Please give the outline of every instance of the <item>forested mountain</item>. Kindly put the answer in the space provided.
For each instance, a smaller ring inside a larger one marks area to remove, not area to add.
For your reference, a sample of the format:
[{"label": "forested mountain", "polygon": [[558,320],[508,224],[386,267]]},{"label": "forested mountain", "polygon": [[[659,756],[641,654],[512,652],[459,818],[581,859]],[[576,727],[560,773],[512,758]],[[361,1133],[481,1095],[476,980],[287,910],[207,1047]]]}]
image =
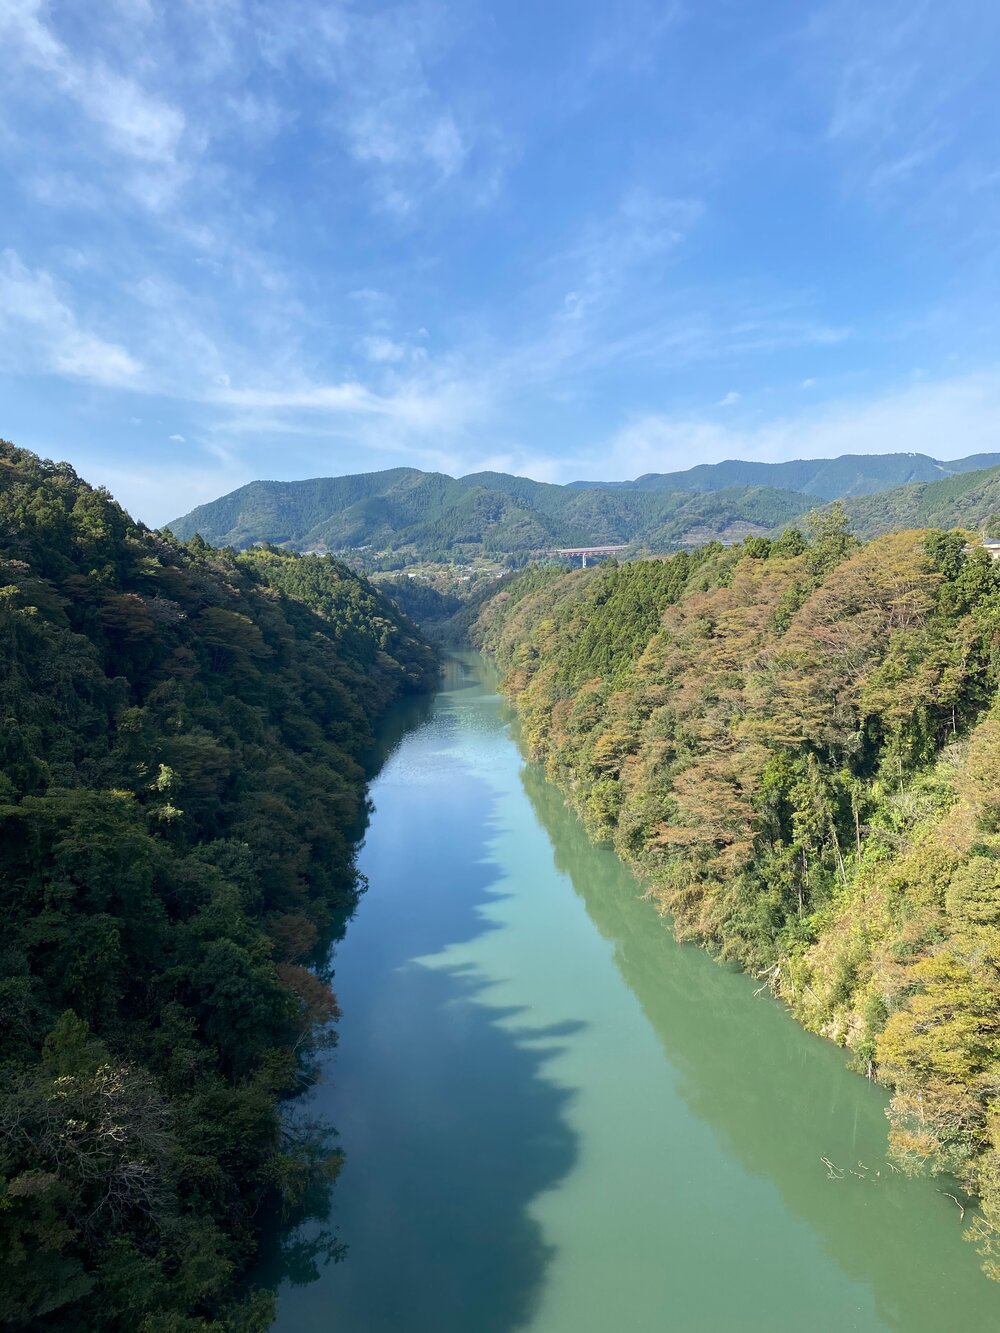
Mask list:
[{"label": "forested mountain", "polygon": [[714,491],[736,486],[763,486],[787,489],[828,500],[870,494],[916,482],[933,482],[954,475],[1000,465],[1000,454],[984,454],[943,462],[915,452],[872,455],[845,455],[830,459],[796,460],[778,463],[730,460],[714,464],[702,464],[679,472],[646,474],[628,482],[573,482],[572,487],[646,491]]},{"label": "forested mountain", "polygon": [[861,537],[871,537],[883,532],[909,527],[959,527],[984,531],[988,535],[1000,535],[1000,529],[994,530],[994,524],[1000,521],[1000,467],[991,467],[927,484],[915,484],[879,494],[844,501],[844,507],[853,531]]},{"label": "forested mountain", "polygon": [[434,654],[386,598],[339,563],[262,550],[238,557],[149,532],[72,471],[0,442],[0,887],[5,929],[0,950],[0,1325],[56,1333],[264,1330],[273,1305],[267,1293],[241,1297],[239,1283],[268,1211],[294,1209],[339,1159],[313,1135],[280,1125],[278,1099],[302,1085],[304,1055],[327,1035],[337,1007],[327,982],[313,967],[335,920],[357,900],[352,843],[366,812],[362,763],[379,713],[404,692],[423,689],[437,676]]},{"label": "forested mountain", "polygon": [[183,540],[197,533],[213,545],[245,547],[260,541],[283,543],[305,550],[339,550],[362,547],[413,553],[423,558],[541,552],[551,547],[642,542],[654,550],[669,549],[695,529],[697,541],[732,532],[738,536],[783,525],[813,505],[809,497],[762,487],[736,487],[709,494],[666,493],[652,494],[575,489],[497,473],[478,473],[458,479],[410,469],[295,482],[253,482],[170,523],[170,531]]},{"label": "forested mountain", "polygon": [[628,544],[655,554],[720,538],[731,541],[781,528],[814,507],[815,499],[862,496],[847,503],[856,530],[866,536],[906,526],[978,526],[1000,507],[1000,476],[999,455],[982,455],[942,464],[922,455],[893,454],[771,464],[736,462],[700,466],[681,473],[655,474],[627,483],[576,483],[561,487],[499,473],[479,473],[457,479],[407,468],[298,482],[253,482],[170,523],[170,530],[182,541],[198,534],[213,545],[245,548],[264,541],[302,550],[389,552],[388,567],[397,567],[415,559],[527,556],[562,546]]},{"label": "forested mountain", "polygon": [[857,1068],[892,1087],[890,1148],[899,1170],[946,1172],[982,1204],[970,1227],[991,1277],[1000,1278],[1000,618],[1000,571],[981,548],[966,552],[963,533],[903,530],[862,545],[830,514],[808,542],[794,529],[775,541],[755,537],[729,550],[716,545],[671,557],[574,572],[532,568],[502,588],[481,612],[472,636],[499,659],[531,749],[598,839],[606,839],[644,876],[681,937],[698,940],[768,983],[804,1025],[850,1048]]}]

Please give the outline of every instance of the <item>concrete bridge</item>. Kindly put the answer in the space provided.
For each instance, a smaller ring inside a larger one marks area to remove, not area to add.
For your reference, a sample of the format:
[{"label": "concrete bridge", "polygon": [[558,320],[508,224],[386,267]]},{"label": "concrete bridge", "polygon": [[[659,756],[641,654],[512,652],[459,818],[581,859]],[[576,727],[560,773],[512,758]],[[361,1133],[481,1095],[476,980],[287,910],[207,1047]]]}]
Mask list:
[{"label": "concrete bridge", "polygon": [[554,549],[550,554],[570,558],[580,558],[583,569],[587,567],[589,557],[598,557],[612,555],[627,549],[627,545],[607,545],[599,546]]}]

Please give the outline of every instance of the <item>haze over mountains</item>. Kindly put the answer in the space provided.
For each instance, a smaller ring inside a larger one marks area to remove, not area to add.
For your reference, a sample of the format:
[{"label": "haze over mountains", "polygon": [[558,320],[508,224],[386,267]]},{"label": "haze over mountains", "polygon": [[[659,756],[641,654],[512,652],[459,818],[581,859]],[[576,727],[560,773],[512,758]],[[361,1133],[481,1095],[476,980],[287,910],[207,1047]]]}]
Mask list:
[{"label": "haze over mountains", "polygon": [[303,550],[378,550],[427,560],[529,554],[561,546],[619,543],[659,552],[720,538],[730,540],[783,527],[823,502],[843,498],[853,525],[864,536],[905,526],[982,526],[1000,507],[1000,453],[943,462],[920,454],[861,455],[773,464],[734,460],[669,474],[652,474],[624,483],[575,483],[559,486],[491,471],[456,478],[410,468],[289,482],[255,481],[192,511],[168,525],[179,539],[200,535],[214,545],[243,548],[263,541]]}]

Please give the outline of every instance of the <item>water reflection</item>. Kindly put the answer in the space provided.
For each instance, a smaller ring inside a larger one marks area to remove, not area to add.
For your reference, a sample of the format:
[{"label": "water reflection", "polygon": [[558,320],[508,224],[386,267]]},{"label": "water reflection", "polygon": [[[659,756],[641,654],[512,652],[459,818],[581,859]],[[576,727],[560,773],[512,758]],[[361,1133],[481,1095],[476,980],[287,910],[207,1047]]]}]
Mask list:
[{"label": "water reflection", "polygon": [[[309,1112],[336,1123],[347,1161],[329,1202],[329,1220],[344,1248],[343,1262],[325,1269],[311,1286],[293,1286],[299,1274],[273,1257],[267,1281],[281,1287],[277,1330],[349,1329],[374,1333],[505,1333],[525,1325],[543,1283],[550,1250],[526,1205],[571,1170],[576,1149],[562,1111],[568,1094],[540,1077],[541,1063],[576,1030],[572,1023],[534,1029],[530,1046],[510,1033],[518,1012],[481,1005],[482,979],[473,967],[420,961],[465,946],[495,928],[481,910],[495,899],[501,869],[489,850],[495,833],[495,791],[462,756],[461,739],[474,727],[478,753],[492,744],[509,747],[497,708],[483,708],[484,689],[466,664],[454,662],[431,718],[411,732],[420,708],[395,714],[382,744],[390,759],[372,793],[376,810],[360,863],[372,886],[362,901],[336,960],[335,986],[343,1013],[340,1045],[325,1067],[328,1081],[309,1098]],[[320,1228],[316,1221],[296,1232],[299,1247],[307,1247]]]},{"label": "water reflection", "polygon": [[[685,1103],[750,1171],[775,1183],[786,1203],[818,1236],[830,1256],[848,1276],[871,1286],[881,1322],[901,1333],[933,1333],[952,1328],[995,1327],[1000,1319],[1000,1291],[981,1274],[974,1249],[960,1238],[961,1227],[952,1202],[937,1194],[930,1180],[911,1181],[893,1173],[885,1160],[886,1128],[883,1092],[845,1069],[842,1052],[800,1030],[783,1009],[765,995],[754,999],[751,979],[715,964],[693,946],[677,946],[632,877],[611,853],[592,847],[581,825],[536,765],[527,765],[522,775],[525,792],[554,849],[556,866],[568,876],[600,933],[614,944],[614,961],[640,1004],[678,1076],[676,1086]],[[808,1275],[788,1273],[789,1284],[804,1282],[804,1327],[826,1327],[818,1309],[809,1314]],[[825,1155],[845,1168],[844,1180],[830,1181],[820,1159]],[[693,1255],[693,1261],[710,1269],[712,1255]]]},{"label": "water reflection", "polygon": [[[383,743],[388,759],[373,789],[375,810],[361,860],[371,885],[337,953],[335,985],[342,1005],[341,1041],[306,1109],[337,1125],[348,1161],[326,1207],[292,1236],[292,1252],[274,1258],[266,1277],[280,1286],[278,1331],[345,1330],[354,1333],[683,1333],[701,1330],[935,1333],[1000,1324],[1000,1292],[984,1279],[948,1202],[928,1183],[885,1174],[883,1096],[844,1067],[840,1051],[804,1033],[749,980],[674,942],[617,858],[595,847],[536,766],[522,767],[488,677],[469,659],[451,664],[445,691],[414,731],[398,716]],[[324,1240],[325,1226],[346,1249],[344,1261],[316,1272],[309,1246]],[[879,1177],[827,1180],[821,1155],[849,1168],[862,1160]]]}]

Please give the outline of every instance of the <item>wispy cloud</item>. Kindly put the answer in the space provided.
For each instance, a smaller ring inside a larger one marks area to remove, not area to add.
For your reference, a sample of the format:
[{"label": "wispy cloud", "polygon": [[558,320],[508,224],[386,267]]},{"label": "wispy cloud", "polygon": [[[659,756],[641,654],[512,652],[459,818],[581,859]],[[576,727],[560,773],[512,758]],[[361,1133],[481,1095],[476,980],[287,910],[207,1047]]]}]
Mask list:
[{"label": "wispy cloud", "polygon": [[398,217],[407,217],[432,195],[461,180],[465,200],[482,204],[499,189],[505,146],[495,118],[483,107],[481,94],[470,88],[454,87],[448,98],[435,85],[432,72],[451,52],[461,20],[443,5],[420,4],[365,11],[343,4],[321,7],[311,4],[291,4],[271,13],[259,27],[263,55],[281,69],[299,68],[320,82],[329,105],[323,121],[368,176],[378,207]]},{"label": "wispy cloud", "polygon": [[[217,429],[239,433],[272,432],[277,428],[313,431],[335,430],[338,421],[348,423],[359,441],[363,436],[374,447],[420,448],[430,433],[452,435],[465,430],[473,420],[482,420],[494,406],[483,401],[482,386],[471,380],[431,376],[399,380],[387,392],[378,392],[356,381],[244,387],[221,387],[205,392],[204,401],[213,406],[231,409],[233,414]],[[367,437],[363,429],[366,418],[378,422],[378,433]],[[402,433],[391,436],[391,427]]]},{"label": "wispy cloud", "polygon": [[[38,201],[61,210],[136,207],[150,214],[169,213],[199,168],[205,145],[204,116],[192,123],[179,99],[153,85],[171,73],[171,65],[154,29],[146,30],[143,5],[132,5],[123,17],[119,0],[96,0],[89,10],[85,41],[69,16],[41,0],[0,0],[0,45],[5,55],[5,85],[0,91],[0,101],[19,113],[12,121],[12,143],[19,142],[25,162],[33,162],[43,150],[48,161],[44,169],[27,172],[25,185]],[[57,119],[61,125],[57,136],[46,135],[45,128]]]},{"label": "wispy cloud", "polygon": [[8,369],[24,373],[56,374],[106,387],[133,387],[139,383],[141,366],[123,345],[108,341],[81,325],[72,308],[63,300],[51,275],[46,272],[29,270],[12,250],[6,250],[0,256],[0,356]]},{"label": "wispy cloud", "polygon": [[404,345],[387,337],[379,335],[367,335],[360,340],[359,345],[365,357],[370,361],[381,364],[390,363],[397,363],[406,359],[409,351]]},{"label": "wispy cloud", "polygon": [[654,69],[661,43],[684,15],[684,6],[677,0],[622,0],[613,7],[602,8],[595,28],[585,49],[584,69],[590,76],[647,73]]},{"label": "wispy cloud", "polygon": [[885,202],[904,201],[921,214],[933,209],[940,219],[965,213],[972,183],[989,175],[994,163],[994,132],[986,128],[996,117],[983,114],[995,103],[995,53],[1000,36],[1000,8],[972,0],[941,7],[926,0],[893,0],[861,11],[847,0],[832,0],[814,12],[806,28],[807,72],[828,98],[827,138],[849,182]]},{"label": "wispy cloud", "polygon": [[44,20],[47,8],[40,0],[1,0],[0,5],[0,33],[10,54],[19,56],[25,67],[44,76],[48,86],[69,98],[102,129],[110,146],[122,154],[162,167],[175,165],[178,145],[185,128],[185,118],[181,111],[99,60],[85,61],[74,55]]},{"label": "wispy cloud", "polygon": [[[991,62],[1000,38],[1000,8],[978,1],[887,0],[861,12],[854,0],[819,0],[803,22],[798,7],[701,6],[631,0],[614,10],[593,0],[569,8],[467,5],[455,0],[211,0],[95,0],[85,8],[40,0],[0,0],[0,41],[5,57],[0,134],[6,253],[0,261],[0,362],[29,432],[58,396],[80,408],[66,437],[119,433],[119,474],[132,477],[136,410],[171,487],[187,472],[214,487],[262,474],[349,470],[406,462],[453,471],[489,463],[552,478],[590,470],[586,446],[614,441],[616,466],[645,451],[796,452],[806,448],[906,447],[897,437],[946,434],[946,407],[964,435],[985,429],[991,408],[941,388],[940,366],[991,364],[1000,353],[990,296],[1000,261],[1000,177],[995,160],[996,91]],[[838,386],[872,385],[866,401],[831,403]],[[902,407],[936,386],[921,423]],[[915,364],[929,368],[925,382],[890,391]]]},{"label": "wispy cloud", "polygon": [[578,240],[560,255],[559,262],[577,275],[572,292],[574,317],[587,305],[603,303],[614,297],[629,278],[654,261],[662,262],[685,240],[702,217],[705,205],[697,199],[666,196],[641,186],[627,190],[614,214],[586,225]]},{"label": "wispy cloud", "polygon": [[[699,364],[773,355],[789,349],[834,348],[850,340],[852,330],[826,321],[811,311],[806,303],[741,300],[738,294],[695,287],[666,296],[634,290],[627,301],[608,300],[573,307],[552,320],[545,331],[527,338],[506,360],[511,378],[526,384],[592,383],[594,375],[609,376],[629,370],[653,369],[672,374]],[[739,397],[726,399],[718,406],[732,406]]]}]

